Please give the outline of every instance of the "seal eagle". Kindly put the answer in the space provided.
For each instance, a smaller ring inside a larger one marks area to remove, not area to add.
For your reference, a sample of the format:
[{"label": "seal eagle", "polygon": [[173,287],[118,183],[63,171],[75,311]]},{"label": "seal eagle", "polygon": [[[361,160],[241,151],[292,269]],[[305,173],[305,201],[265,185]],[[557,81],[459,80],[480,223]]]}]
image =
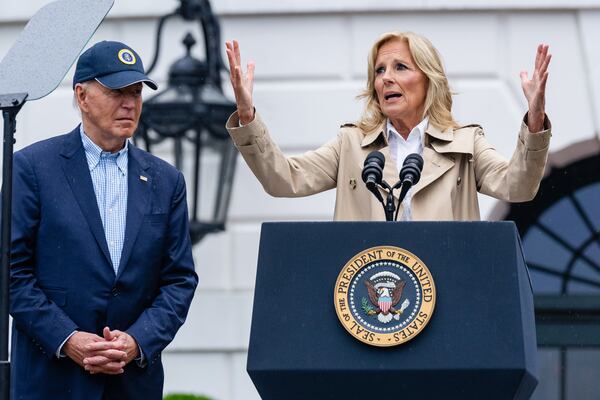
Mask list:
[{"label": "seal eagle", "polygon": [[[399,319],[399,316],[409,304],[408,299],[403,303],[401,309],[395,308],[401,299],[406,282],[400,279],[394,274],[389,273],[384,276],[388,279],[380,279],[384,277],[379,275],[382,273],[374,275],[370,280],[365,280],[365,284],[367,288],[369,300],[376,307],[375,312],[379,321],[385,324],[393,319],[391,318]],[[373,285],[372,281],[376,282]],[[393,276],[387,276],[388,274]]]}]

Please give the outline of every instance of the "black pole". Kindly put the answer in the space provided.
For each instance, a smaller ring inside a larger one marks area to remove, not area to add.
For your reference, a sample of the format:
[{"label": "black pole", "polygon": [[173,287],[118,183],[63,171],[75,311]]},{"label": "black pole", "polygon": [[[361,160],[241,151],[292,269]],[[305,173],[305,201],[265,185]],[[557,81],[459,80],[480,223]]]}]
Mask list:
[{"label": "black pole", "polygon": [[385,211],[386,221],[394,221],[394,216],[395,206],[394,201],[393,192],[390,190],[387,195],[387,197],[386,204],[384,209]]},{"label": "black pole", "polygon": [[394,217],[395,205],[394,201],[393,192],[394,188],[388,184],[384,179],[379,185],[386,190],[387,194],[385,203],[382,201],[386,218],[386,221],[394,221]]},{"label": "black pole", "polygon": [[1,265],[0,308],[0,400],[10,400],[10,366],[8,340],[9,334],[9,293],[11,238],[12,206],[12,179],[14,134],[16,130],[16,116],[25,101],[27,94],[21,93],[0,96],[0,106],[4,121],[2,198],[1,229],[1,251],[2,261]]},{"label": "black pole", "polygon": [[[193,130],[195,134],[195,153],[194,174],[193,197],[193,204],[192,217],[191,219],[196,222],[200,219],[198,217],[200,205],[199,206],[200,199],[199,192],[200,188],[201,168],[202,142],[202,127],[196,126]],[[221,182],[218,182],[218,185],[221,185]]]}]

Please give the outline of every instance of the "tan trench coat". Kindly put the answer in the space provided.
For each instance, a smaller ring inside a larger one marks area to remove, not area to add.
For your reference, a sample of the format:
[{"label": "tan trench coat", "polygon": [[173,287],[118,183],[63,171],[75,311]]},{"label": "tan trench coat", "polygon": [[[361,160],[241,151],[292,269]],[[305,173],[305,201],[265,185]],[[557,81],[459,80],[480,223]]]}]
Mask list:
[{"label": "tan trench coat", "polygon": [[[498,154],[485,138],[482,128],[477,125],[471,125],[452,130],[441,131],[430,124],[426,129],[423,154],[424,165],[420,181],[413,187],[412,208],[412,220],[480,220],[480,215],[477,197],[477,191],[502,200],[516,202],[532,200],[537,192],[545,167],[551,133],[549,122],[546,118],[544,131],[534,134],[529,132],[526,124],[522,123],[517,142],[517,147],[510,161]],[[268,194],[278,197],[301,197],[336,188],[336,199],[334,220],[354,220],[385,221],[385,215],[381,203],[368,191],[361,178],[363,164],[366,157],[372,150],[380,150],[385,156],[384,178],[391,186],[398,181],[398,169],[390,155],[384,123],[381,127],[365,134],[356,126],[349,124],[342,127],[336,138],[319,148],[298,156],[286,157],[272,140],[258,112],[250,124],[239,128],[239,118],[235,113],[230,116],[226,126],[237,148]]]}]

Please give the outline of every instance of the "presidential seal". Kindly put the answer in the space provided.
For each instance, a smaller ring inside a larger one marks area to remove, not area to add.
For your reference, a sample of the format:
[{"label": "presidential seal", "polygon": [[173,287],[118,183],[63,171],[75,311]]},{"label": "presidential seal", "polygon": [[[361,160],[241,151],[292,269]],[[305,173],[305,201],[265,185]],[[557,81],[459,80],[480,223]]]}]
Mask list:
[{"label": "presidential seal", "polygon": [[413,254],[401,248],[385,246],[366,249],[348,261],[340,273],[335,284],[334,303],[337,315],[344,328],[355,338],[369,345],[384,347],[399,345],[416,337],[425,327],[431,318],[435,306],[436,294],[434,282],[429,270],[421,260]]},{"label": "presidential seal", "polygon": [[123,63],[128,65],[132,65],[136,63],[136,58],[134,54],[131,50],[124,48],[126,49],[121,49],[118,53],[118,59]]}]

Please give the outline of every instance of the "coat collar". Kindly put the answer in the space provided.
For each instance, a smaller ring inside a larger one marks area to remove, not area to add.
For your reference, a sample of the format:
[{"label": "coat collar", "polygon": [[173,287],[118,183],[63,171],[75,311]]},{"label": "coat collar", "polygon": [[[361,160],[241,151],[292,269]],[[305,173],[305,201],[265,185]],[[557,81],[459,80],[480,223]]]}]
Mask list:
[{"label": "coat collar", "polygon": [[[468,135],[458,135],[456,131],[461,129],[448,128],[442,131],[434,125],[429,123],[425,131],[424,144],[425,147],[430,146],[437,152],[442,153],[461,153],[473,155],[473,141],[469,139]],[[377,141],[380,137],[383,142],[385,147],[389,146],[386,130],[386,121],[383,121],[380,125],[370,131],[366,132],[361,142],[361,147],[365,148]]]},{"label": "coat collar", "polygon": [[454,138],[453,129],[451,128],[447,128],[446,130],[442,131],[434,125],[429,123],[426,129],[426,134],[430,136],[432,138],[440,140],[446,142],[452,142]]},{"label": "coat collar", "polygon": [[[461,128],[456,129],[448,128],[443,131],[429,122],[425,132],[423,156],[424,160],[424,165],[420,181],[413,187],[413,196],[436,180],[454,166],[455,159],[454,153],[468,154],[471,159],[474,153],[474,142],[471,135],[460,134]],[[391,160],[388,140],[386,132],[386,121],[383,121],[379,126],[372,130],[365,133],[361,143],[361,147],[366,148],[380,139],[384,146],[380,150],[385,156],[387,161],[384,170],[384,178],[388,183],[392,184],[396,182],[398,178],[397,167]]]},{"label": "coat collar", "polygon": [[64,137],[65,139],[60,154],[64,157],[68,159],[72,158],[79,150],[83,150],[83,145],[80,138],[79,134],[80,130],[80,126],[79,125]]},{"label": "coat collar", "polygon": [[380,125],[370,131],[364,133],[364,136],[361,142],[361,147],[365,148],[372,144],[380,137],[382,138],[385,144],[384,147],[388,146],[388,139],[386,133],[386,121],[384,120]]},{"label": "coat collar", "polygon": [[474,153],[474,141],[472,135],[464,134],[461,131],[465,128],[474,127],[474,125],[467,126],[454,129],[448,128],[442,132],[435,126],[430,123],[426,131],[426,140],[425,147],[429,146],[434,149],[437,153],[445,154],[450,153],[454,153],[469,154],[471,158]]}]

